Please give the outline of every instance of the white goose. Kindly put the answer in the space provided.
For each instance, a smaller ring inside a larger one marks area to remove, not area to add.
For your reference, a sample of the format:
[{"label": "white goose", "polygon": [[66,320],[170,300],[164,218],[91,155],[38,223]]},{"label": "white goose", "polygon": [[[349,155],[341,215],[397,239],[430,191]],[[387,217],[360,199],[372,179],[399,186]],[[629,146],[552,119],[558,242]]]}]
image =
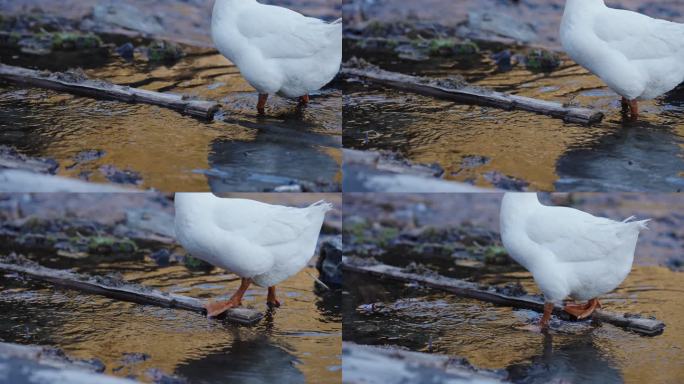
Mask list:
[{"label": "white goose", "polygon": [[560,30],[562,44],[565,50],[572,59],[599,77],[614,91],[622,96],[623,110],[630,109],[632,119],[639,118],[638,101],[655,98],[675,88],[684,81],[684,24],[655,19],[635,12],[610,8],[606,6],[603,0],[567,0]]},{"label": "white goose", "polygon": [[208,316],[215,317],[234,307],[240,306],[242,297],[251,283],[268,288],[267,305],[272,306],[281,306],[275,295],[275,286],[303,269],[314,254],[326,212],[333,208],[330,204],[323,202],[316,203],[307,208],[295,208],[271,205],[250,200],[219,198],[210,193],[178,193],[175,197],[176,216],[175,221],[175,228],[177,239],[190,254],[211,264],[237,274],[243,279],[239,290],[227,301],[210,302],[207,306]]},{"label": "white goose", "polygon": [[330,23],[314,18],[306,17],[294,11],[281,7],[261,4],[254,0],[216,0],[213,11],[212,22],[212,36],[215,44],[219,51],[239,68],[242,75],[260,94],[257,108],[260,114],[264,113],[269,94],[277,94],[290,98],[300,98],[300,104],[306,104],[309,100],[309,93],[323,87],[335,77],[339,70],[342,58],[342,19]]},{"label": "white goose", "polygon": [[507,193],[503,199],[500,215],[500,226],[503,243],[512,258],[532,273],[535,281],[543,293],[546,301],[544,314],[541,320],[541,328],[547,328],[554,305],[570,297],[577,300],[588,300],[588,304],[565,304],[564,310],[579,319],[588,318],[599,305],[598,297],[617,288],[630,273],[639,233],[647,228],[648,220],[619,222],[604,218],[600,218],[575,209],[564,207],[553,207],[542,205],[534,193]]}]

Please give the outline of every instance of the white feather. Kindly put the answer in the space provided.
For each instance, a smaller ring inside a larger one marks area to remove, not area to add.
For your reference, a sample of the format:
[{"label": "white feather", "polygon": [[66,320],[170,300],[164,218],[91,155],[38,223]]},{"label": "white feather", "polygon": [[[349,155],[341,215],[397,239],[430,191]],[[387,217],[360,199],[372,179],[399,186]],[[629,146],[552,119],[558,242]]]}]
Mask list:
[{"label": "white feather", "polygon": [[214,7],[212,21],[212,35],[216,46],[222,54],[238,66],[242,75],[260,94],[278,94],[293,98],[306,95],[323,87],[335,77],[339,70],[342,58],[342,24],[341,20],[330,23],[317,19],[304,16],[291,10],[281,7],[261,4],[254,0],[216,0]]},{"label": "white feather", "polygon": [[536,193],[522,194],[508,193],[504,197],[501,209],[500,225],[503,243],[512,258],[529,270],[548,301],[559,302],[570,296],[581,301],[591,299],[614,290],[627,276],[631,270],[638,237],[641,231],[647,229],[646,224],[649,220],[633,222],[629,219],[623,222],[593,216],[589,214],[572,208],[544,206],[539,202]]},{"label": "white feather", "polygon": [[221,199],[209,193],[177,193],[175,199],[176,214],[175,227],[178,240],[191,255],[245,278],[251,278],[255,284],[265,287],[273,286],[296,274],[307,265],[314,253],[325,215],[332,207],[329,203],[319,202],[307,208],[296,208],[272,205],[250,200],[238,199]]},{"label": "white feather", "polygon": [[606,6],[603,0],[567,0],[560,31],[563,47],[572,59],[599,77],[614,91],[629,100],[653,99],[675,88],[684,81],[684,25],[667,21],[655,19],[632,11],[613,9]]}]

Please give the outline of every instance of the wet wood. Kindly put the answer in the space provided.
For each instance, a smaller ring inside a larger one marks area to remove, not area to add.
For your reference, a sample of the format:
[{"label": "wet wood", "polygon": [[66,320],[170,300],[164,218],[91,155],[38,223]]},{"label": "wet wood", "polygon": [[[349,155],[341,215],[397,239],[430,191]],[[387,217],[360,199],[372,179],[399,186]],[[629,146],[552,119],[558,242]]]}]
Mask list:
[{"label": "wet wood", "polygon": [[[13,262],[15,260],[0,259],[0,271],[17,273],[35,280],[45,281],[64,288],[73,289],[89,293],[105,296],[113,299],[168,308],[175,308],[205,314],[204,301],[199,299],[155,290],[145,286],[129,284],[112,278],[95,276],[91,277],[77,274],[72,272],[43,267],[36,264],[19,259],[20,263]],[[260,312],[253,309],[240,307],[229,310],[226,314],[226,319],[236,323],[248,325],[258,323],[264,315]]]},{"label": "wet wood", "polygon": [[346,65],[341,69],[341,74],[349,78],[355,78],[404,91],[442,99],[451,100],[461,103],[488,106],[508,110],[520,109],[562,119],[567,122],[588,125],[600,123],[604,116],[601,112],[587,108],[571,107],[555,102],[508,94],[466,84],[458,84],[408,75],[384,70],[366,63],[359,65],[354,63]]},{"label": "wet wood", "polygon": [[144,103],[176,110],[189,115],[210,120],[219,109],[219,104],[213,101],[197,100],[176,94],[159,92],[117,85],[100,80],[87,79],[83,74],[78,72],[54,73],[0,64],[0,79],[13,83],[48,89],[96,98],[111,99],[134,103]]},{"label": "wet wood", "polygon": [[344,382],[348,384],[390,384],[413,383],[472,383],[491,384],[504,382],[504,375],[471,367],[461,359],[449,356],[408,351],[394,348],[387,348],[361,345],[345,342],[342,347],[342,356],[344,376]]},{"label": "wet wood", "polygon": [[[436,273],[418,273],[391,266],[378,263],[370,263],[364,259],[344,257],[343,264],[345,270],[406,282],[416,282],[432,288],[449,292],[459,296],[484,301],[498,305],[531,310],[542,313],[544,309],[544,303],[540,298],[528,295],[518,296],[512,296],[497,292],[494,287],[484,287],[477,284],[443,276]],[[645,336],[653,336],[660,335],[664,330],[665,324],[658,320],[638,317],[625,314],[614,313],[603,310],[596,310],[590,319],[608,323]],[[563,311],[561,306],[556,305],[553,314],[564,320],[571,320],[570,315]]]}]

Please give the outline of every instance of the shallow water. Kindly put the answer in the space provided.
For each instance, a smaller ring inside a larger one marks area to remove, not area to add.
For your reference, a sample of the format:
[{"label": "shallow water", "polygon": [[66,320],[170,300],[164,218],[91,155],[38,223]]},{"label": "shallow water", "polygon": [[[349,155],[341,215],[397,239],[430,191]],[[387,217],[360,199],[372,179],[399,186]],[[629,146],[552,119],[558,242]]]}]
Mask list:
[{"label": "shallow water", "polygon": [[[560,69],[549,74],[534,73],[520,66],[509,72],[499,72],[486,52],[482,61],[462,69],[456,61],[434,59],[427,62],[410,62],[391,57],[350,49],[344,54],[361,56],[384,69],[423,76],[442,77],[460,75],[473,84],[505,92],[563,103],[571,102],[598,109],[606,113],[605,121],[593,127],[565,123],[561,120],[523,111],[508,111],[478,106],[470,106],[353,82],[345,86],[344,126],[344,147],[368,150],[392,150],[418,163],[436,163],[445,169],[445,179],[468,182],[487,187],[492,185],[486,174],[496,172],[528,182],[531,190],[554,191],[650,191],[673,192],[680,190],[684,184],[684,151],[684,133],[679,118],[684,111],[684,97],[676,92],[655,101],[641,103],[642,115],[638,122],[625,121],[621,115],[618,96],[604,86],[599,80],[565,58]],[[469,165],[466,160],[474,156],[484,156],[483,164]]]},{"label": "shallow water", "polygon": [[[364,344],[396,346],[418,351],[453,355],[467,358],[474,365],[482,368],[507,370],[510,380],[521,383],[600,382],[604,383],[641,382],[679,382],[684,380],[684,330],[681,324],[684,319],[684,291],[681,274],[658,267],[635,267],[632,273],[619,289],[601,300],[606,310],[654,316],[668,324],[663,335],[655,337],[645,337],[630,333],[610,325],[593,326],[587,323],[565,325],[559,329],[558,323],[552,323],[552,330],[549,337],[522,328],[530,322],[538,321],[539,315],[533,312],[493,306],[479,301],[459,298],[449,294],[351,274],[344,276],[347,292],[343,297],[343,340]],[[537,292],[529,273],[511,273],[500,275],[485,275],[480,281],[488,283],[520,281],[529,292]],[[394,305],[394,310],[381,314],[357,310],[358,306],[376,302]]]},{"label": "shallow water", "polygon": [[[341,153],[341,104],[339,91],[331,88],[321,91],[304,110],[298,111],[294,102],[273,96],[270,101],[266,117],[258,117],[255,109],[257,94],[241,77],[237,68],[219,55],[209,52],[191,54],[172,65],[151,66],[141,63],[130,63],[114,58],[101,63],[96,60],[87,60],[92,66],[85,71],[89,77],[151,90],[179,93],[221,101],[224,111],[213,121],[207,122],[156,106],[90,99],[41,89],[26,89],[4,85],[0,87],[0,144],[11,145],[26,155],[52,157],[61,164],[59,175],[84,178],[94,181],[107,181],[100,168],[105,165],[113,165],[121,170],[132,170],[142,177],[141,188],[153,188],[163,191],[261,191],[292,183],[318,183],[320,189],[339,190]],[[13,65],[26,65],[42,69],[65,70],[71,63],[52,58],[26,64],[32,59],[23,57],[13,60],[3,55],[3,62]],[[107,152],[103,158],[77,164],[73,158],[82,151],[101,150]]]},{"label": "shallow water", "polygon": [[[0,276],[0,340],[25,344],[49,345],[61,348],[70,356],[85,359],[98,358],[106,365],[106,373],[121,376],[132,375],[143,382],[151,382],[154,369],[184,377],[193,383],[211,383],[231,381],[246,383],[262,383],[341,382],[341,320],[339,314],[339,293],[314,291],[314,282],[305,272],[316,274],[315,269],[308,269],[279,286],[278,295],[283,307],[267,315],[258,325],[248,327],[212,320],[191,312],[126,303],[49,286]],[[80,272],[94,274],[120,272],[126,280],[189,296],[206,298],[228,295],[240,285],[234,276],[216,271],[209,274],[191,272],[180,266],[161,268],[150,263],[125,262],[95,265],[71,264]],[[266,290],[253,286],[246,294],[243,304],[266,311]],[[143,353],[150,356],[143,361],[124,363],[124,354]],[[68,266],[53,260],[49,266]]]}]

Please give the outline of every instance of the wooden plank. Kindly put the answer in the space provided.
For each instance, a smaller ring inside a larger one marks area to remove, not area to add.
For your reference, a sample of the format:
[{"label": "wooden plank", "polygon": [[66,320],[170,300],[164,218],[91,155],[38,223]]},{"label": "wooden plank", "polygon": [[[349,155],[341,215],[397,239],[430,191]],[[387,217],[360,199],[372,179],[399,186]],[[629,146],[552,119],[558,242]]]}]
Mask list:
[{"label": "wooden plank", "polygon": [[[17,273],[35,280],[44,281],[62,287],[99,295],[118,300],[167,308],[175,308],[199,313],[206,314],[203,300],[175,294],[163,292],[147,287],[95,276],[91,277],[77,274],[69,271],[46,268],[21,258],[20,264],[14,260],[0,259],[0,271],[12,272]],[[246,325],[251,325],[259,322],[264,314],[254,309],[240,307],[231,309],[226,314],[227,320]]]},{"label": "wooden plank", "polygon": [[49,89],[89,97],[118,100],[133,103],[143,103],[155,105],[179,111],[189,115],[210,120],[219,109],[219,104],[212,101],[190,99],[182,95],[158,92],[118,85],[99,80],[92,80],[85,78],[83,74],[70,72],[64,73],[53,73],[0,64],[0,79],[17,84]]},{"label": "wooden plank", "polygon": [[[343,257],[343,265],[345,270],[406,282],[416,282],[432,288],[449,292],[461,297],[469,298],[484,301],[498,305],[531,310],[543,313],[544,302],[537,297],[528,295],[514,297],[497,292],[493,287],[483,287],[477,284],[443,276],[436,273],[424,274],[418,274],[395,267],[378,263],[371,263],[363,259],[348,257]],[[596,310],[590,319],[608,323],[645,336],[654,336],[662,334],[666,325],[660,320],[636,317],[600,310]],[[562,306],[556,305],[553,314],[564,320],[572,320],[569,314],[563,311]]]},{"label": "wooden plank", "polygon": [[561,119],[567,122],[588,125],[600,123],[604,116],[601,112],[586,108],[568,107],[556,102],[536,99],[522,96],[507,94],[465,84],[452,84],[434,79],[413,76],[384,70],[359,60],[345,64],[340,73],[349,78],[356,78],[399,90],[447,100],[452,100],[460,103],[481,105],[508,110],[518,109],[542,114]]}]

